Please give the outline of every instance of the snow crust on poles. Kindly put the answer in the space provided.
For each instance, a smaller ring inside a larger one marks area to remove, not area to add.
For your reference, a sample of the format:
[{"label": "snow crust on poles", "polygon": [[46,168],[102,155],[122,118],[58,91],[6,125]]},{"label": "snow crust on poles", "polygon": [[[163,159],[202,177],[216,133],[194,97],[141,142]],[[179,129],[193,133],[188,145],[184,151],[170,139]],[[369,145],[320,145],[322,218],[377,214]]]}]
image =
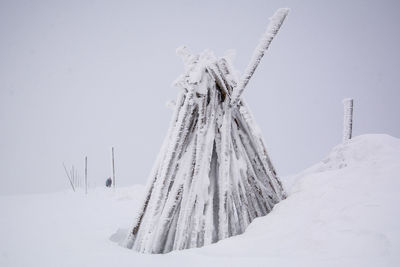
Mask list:
[{"label": "snow crust on poles", "polygon": [[[168,132],[150,176],[142,206],[123,245],[144,253],[165,253],[170,251],[203,246],[231,236],[243,233],[254,218],[265,215],[270,212],[275,204],[285,198],[284,191],[269,157],[259,130],[244,100],[237,94],[238,100],[232,102],[232,95],[240,86],[231,63],[231,52],[225,57],[217,58],[212,52],[207,50],[198,55],[193,55],[187,47],[180,47],[176,53],[181,56],[185,65],[185,71],[174,83],[180,90],[174,109],[174,114]],[[275,35],[281,25],[270,26]],[[271,19],[272,23],[282,23],[282,19]]]},{"label": "snow crust on poles", "polygon": [[348,142],[352,137],[353,114],[353,99],[351,98],[345,98],[347,99],[343,99],[344,111],[343,131],[343,143]]},{"label": "snow crust on poles", "polygon": [[270,19],[270,22],[265,33],[263,35],[256,48],[253,53],[251,60],[242,76],[242,77],[238,85],[234,90],[232,100],[232,104],[236,104],[239,100],[242,93],[247,84],[254,73],[265,52],[269,47],[269,46],[276,35],[288,14],[290,10],[287,8],[279,8],[275,13]]}]

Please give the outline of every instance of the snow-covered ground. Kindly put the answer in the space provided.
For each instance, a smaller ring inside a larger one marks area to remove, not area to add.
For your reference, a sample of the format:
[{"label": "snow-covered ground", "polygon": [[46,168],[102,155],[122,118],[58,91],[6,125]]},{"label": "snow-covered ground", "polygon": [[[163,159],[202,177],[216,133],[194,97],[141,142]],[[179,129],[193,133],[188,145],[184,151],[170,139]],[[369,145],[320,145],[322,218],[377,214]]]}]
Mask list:
[{"label": "snow-covered ground", "polygon": [[349,144],[336,146],[326,159],[297,175],[283,179],[289,197],[274,207],[273,211],[266,216],[255,220],[242,235],[230,238],[206,247],[174,252],[163,255],[145,255],[118,246],[117,242],[132,222],[142,197],[143,186],[121,188],[116,191],[99,188],[90,191],[88,197],[82,193],[65,192],[37,195],[21,195],[0,197],[0,266],[97,266],[264,266],[400,266],[400,140],[386,135],[364,135],[354,138]]}]

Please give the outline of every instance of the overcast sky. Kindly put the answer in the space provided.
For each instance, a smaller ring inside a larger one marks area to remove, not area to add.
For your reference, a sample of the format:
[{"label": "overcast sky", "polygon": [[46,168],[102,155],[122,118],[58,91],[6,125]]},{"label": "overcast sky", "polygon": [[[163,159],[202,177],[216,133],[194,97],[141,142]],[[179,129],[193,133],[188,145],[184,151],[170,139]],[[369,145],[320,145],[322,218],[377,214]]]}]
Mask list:
[{"label": "overcast sky", "polygon": [[69,185],[62,166],[63,161],[68,166],[74,164],[83,176],[84,156],[88,156],[90,186],[103,186],[105,179],[111,175],[111,147],[115,146],[117,181],[118,185],[145,183],[167,129],[173,111],[165,107],[165,102],[176,98],[177,90],[170,85],[183,70],[182,62],[175,54],[175,48],[185,43],[196,53],[209,48],[222,57],[225,50],[234,48],[237,52],[235,66],[239,71],[243,71],[271,16],[278,7],[290,7],[291,12],[243,94],[261,128],[271,157],[280,176],[290,175],[310,166],[323,158],[333,146],[341,142],[343,110],[341,100],[349,96],[355,99],[354,134],[385,133],[400,138],[399,114],[400,26],[400,1],[157,1],[2,1],[0,6],[0,194],[36,192],[49,192],[67,189]]}]

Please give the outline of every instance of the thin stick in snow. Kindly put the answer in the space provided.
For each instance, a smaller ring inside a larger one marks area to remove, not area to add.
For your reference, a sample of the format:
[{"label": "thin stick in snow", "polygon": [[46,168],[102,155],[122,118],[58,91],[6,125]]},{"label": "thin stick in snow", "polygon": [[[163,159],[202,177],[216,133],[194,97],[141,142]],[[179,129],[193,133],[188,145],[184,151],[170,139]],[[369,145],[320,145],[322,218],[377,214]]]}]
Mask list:
[{"label": "thin stick in snow", "polygon": [[353,99],[349,98],[347,98],[343,100],[344,108],[344,122],[343,127],[344,125],[343,132],[343,142],[346,142],[352,138],[352,134],[353,116]]},{"label": "thin stick in snow", "polygon": [[68,172],[64,163],[63,162],[63,166],[69,181],[72,188],[75,193],[75,188],[72,181],[70,176]]},{"label": "thin stick in snow", "polygon": [[72,165],[70,172],[71,178],[75,188],[76,188],[76,178],[74,174],[74,166]]},{"label": "thin stick in snow", "polygon": [[289,10],[288,8],[279,8],[275,13],[270,19],[270,22],[265,33],[263,35],[253,54],[252,58],[244,73],[235,89],[234,89],[231,101],[232,105],[237,104],[244,89],[247,85],[250,79],[254,73],[261,60],[264,55],[265,51],[269,48],[271,42],[276,35],[288,14]]},{"label": "thin stick in snow", "polygon": [[85,194],[87,194],[88,185],[87,174],[87,155],[85,158]]},{"label": "thin stick in snow", "polygon": [[112,185],[113,183],[113,188],[117,187],[116,186],[115,175],[115,170],[114,155],[114,147],[112,147],[112,167],[113,177],[113,181]]}]

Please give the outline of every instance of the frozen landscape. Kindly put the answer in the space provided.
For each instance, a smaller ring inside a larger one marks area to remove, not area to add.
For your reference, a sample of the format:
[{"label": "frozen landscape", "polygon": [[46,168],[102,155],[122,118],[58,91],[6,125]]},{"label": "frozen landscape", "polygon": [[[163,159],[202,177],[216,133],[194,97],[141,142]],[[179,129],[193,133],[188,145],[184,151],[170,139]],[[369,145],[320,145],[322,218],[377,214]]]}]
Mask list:
[{"label": "frozen landscape", "polygon": [[87,196],[82,192],[67,191],[58,193],[5,196],[0,197],[0,266],[14,267],[19,266],[158,266],[400,266],[400,220],[398,204],[400,200],[398,192],[400,185],[400,139],[382,134],[356,136],[346,144],[339,144],[320,162],[296,175],[281,178],[289,197],[275,206],[268,215],[254,220],[243,234],[200,248],[177,251],[161,255],[141,254],[118,245],[132,222],[132,217],[142,201],[144,190],[142,185],[113,189],[100,188],[92,189]]},{"label": "frozen landscape", "polygon": [[0,1],[0,214],[0,267],[22,267],[191,266],[301,266],[400,267],[400,140],[398,75],[400,68],[399,1],[387,0],[320,1],[316,0],[254,1],[149,1]]}]

